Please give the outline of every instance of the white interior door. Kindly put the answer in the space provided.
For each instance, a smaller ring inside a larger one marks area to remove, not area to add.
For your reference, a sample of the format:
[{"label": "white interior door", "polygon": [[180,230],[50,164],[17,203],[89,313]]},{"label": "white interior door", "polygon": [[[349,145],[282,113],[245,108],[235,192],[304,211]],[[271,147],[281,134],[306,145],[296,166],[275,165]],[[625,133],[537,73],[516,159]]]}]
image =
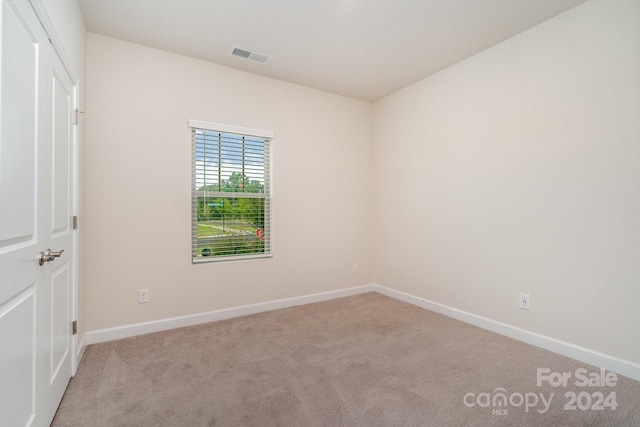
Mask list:
[{"label": "white interior door", "polygon": [[50,192],[51,205],[50,223],[45,230],[48,243],[47,248],[62,252],[59,258],[42,266],[47,282],[45,286],[50,290],[49,307],[41,313],[49,317],[45,323],[49,329],[42,334],[47,338],[46,359],[46,413],[50,421],[53,417],[72,374],[72,339],[71,326],[73,279],[73,229],[72,225],[73,211],[73,163],[74,135],[72,123],[72,115],[75,108],[74,87],[58,57],[54,54],[52,68],[47,77],[51,83],[51,118],[44,123],[51,128],[45,133],[49,139],[46,153],[51,152],[51,156],[46,159],[50,162],[51,168],[42,168],[49,173],[46,186],[39,191]]},{"label": "white interior door", "polygon": [[[27,0],[2,0],[1,19],[0,118],[0,426],[49,425],[72,373],[71,305],[73,288],[73,242],[71,224],[74,182],[72,172],[73,138],[70,119],[74,104],[73,87],[60,64],[44,31]],[[62,251],[61,257],[39,264],[40,253],[47,250]]]}]

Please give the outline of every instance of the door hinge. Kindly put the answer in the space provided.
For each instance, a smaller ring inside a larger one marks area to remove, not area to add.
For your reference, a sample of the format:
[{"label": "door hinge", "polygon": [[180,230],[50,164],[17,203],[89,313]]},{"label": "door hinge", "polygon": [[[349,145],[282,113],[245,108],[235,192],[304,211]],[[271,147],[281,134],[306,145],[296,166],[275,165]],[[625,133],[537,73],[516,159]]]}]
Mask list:
[{"label": "door hinge", "polygon": [[79,114],[84,113],[84,111],[80,111],[79,108],[75,108],[73,115],[73,117],[72,124],[77,125],[79,122]]},{"label": "door hinge", "polygon": [[76,230],[77,228],[78,230],[78,217],[76,214],[72,219],[72,229]]},{"label": "door hinge", "polygon": [[72,334],[75,335],[77,334],[77,321],[73,321],[72,324]]}]

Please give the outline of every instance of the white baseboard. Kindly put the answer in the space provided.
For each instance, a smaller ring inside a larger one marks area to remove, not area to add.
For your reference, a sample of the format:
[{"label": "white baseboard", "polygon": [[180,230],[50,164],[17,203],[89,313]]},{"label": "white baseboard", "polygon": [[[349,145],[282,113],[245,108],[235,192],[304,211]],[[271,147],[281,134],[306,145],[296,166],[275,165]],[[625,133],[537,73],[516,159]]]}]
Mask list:
[{"label": "white baseboard", "polygon": [[640,364],[625,360],[550,337],[532,332],[513,326],[434,302],[389,288],[374,284],[373,291],[411,304],[479,327],[517,340],[570,358],[579,361],[640,381]]},{"label": "white baseboard", "polygon": [[80,361],[86,345],[94,344],[108,341],[222,320],[279,309],[345,297],[374,291],[390,297],[479,327],[558,354],[640,381],[640,364],[632,362],[513,326],[444,305],[376,284],[371,284],[351,288],[236,307],[197,314],[92,331],[87,332],[80,346],[77,360]]},{"label": "white baseboard", "polygon": [[91,331],[86,332],[86,340],[88,345],[145,334],[201,324],[264,312],[274,310],[350,296],[374,291],[374,285],[364,285],[351,288],[271,301],[190,315],[159,320]]}]

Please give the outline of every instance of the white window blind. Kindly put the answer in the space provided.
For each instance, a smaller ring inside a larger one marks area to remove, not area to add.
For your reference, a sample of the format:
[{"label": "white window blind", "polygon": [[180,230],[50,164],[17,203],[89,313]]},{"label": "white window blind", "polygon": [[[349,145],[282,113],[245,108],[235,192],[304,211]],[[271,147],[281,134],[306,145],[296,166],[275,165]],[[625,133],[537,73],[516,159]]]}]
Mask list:
[{"label": "white window blind", "polygon": [[274,132],[199,121],[189,120],[192,133],[192,261],[199,262],[268,257],[272,256],[273,234],[271,227],[271,159],[270,147]]}]

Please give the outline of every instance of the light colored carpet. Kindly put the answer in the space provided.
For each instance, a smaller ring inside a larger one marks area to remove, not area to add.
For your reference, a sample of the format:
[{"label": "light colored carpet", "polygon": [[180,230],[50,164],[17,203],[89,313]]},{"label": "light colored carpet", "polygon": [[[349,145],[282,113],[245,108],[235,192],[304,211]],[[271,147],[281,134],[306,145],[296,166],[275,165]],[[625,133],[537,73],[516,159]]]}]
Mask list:
[{"label": "light colored carpet", "polygon": [[[76,377],[72,378],[52,426],[475,426],[498,425],[523,426],[640,426],[640,383],[619,375],[615,387],[576,387],[576,369],[584,368],[593,375],[598,369],[375,293],[361,295],[88,346]],[[537,386],[537,367],[572,374],[565,387]],[[603,410],[590,409],[601,397],[615,393],[617,407],[614,411],[602,399]],[[545,414],[543,403],[526,408],[520,397],[533,401],[541,392],[546,401],[554,394]],[[564,409],[573,391],[581,399],[575,410]],[[507,397],[506,407],[498,397],[499,387]]]}]

